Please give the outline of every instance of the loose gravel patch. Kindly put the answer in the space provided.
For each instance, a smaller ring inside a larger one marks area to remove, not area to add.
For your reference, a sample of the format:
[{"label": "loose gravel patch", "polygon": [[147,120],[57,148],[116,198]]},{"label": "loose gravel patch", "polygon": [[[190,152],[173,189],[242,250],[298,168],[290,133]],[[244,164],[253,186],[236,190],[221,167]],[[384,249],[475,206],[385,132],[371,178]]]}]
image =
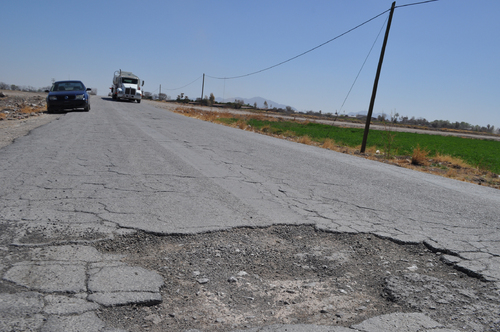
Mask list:
[{"label": "loose gravel patch", "polygon": [[205,331],[224,331],[276,324],[308,324],[350,326],[375,316],[397,312],[421,312],[444,325],[467,331],[500,331],[500,297],[493,284],[473,278],[446,265],[440,260],[441,254],[432,252],[423,245],[402,245],[367,234],[348,235],[323,232],[311,226],[276,226],[262,229],[247,228],[195,235],[157,236],[139,233],[99,244],[98,249],[105,253],[126,254],[126,263],[157,271],[166,281],[161,291],[163,303],[152,306],[132,306],[102,309],[98,316],[112,326],[133,331],[180,331],[194,329]]}]

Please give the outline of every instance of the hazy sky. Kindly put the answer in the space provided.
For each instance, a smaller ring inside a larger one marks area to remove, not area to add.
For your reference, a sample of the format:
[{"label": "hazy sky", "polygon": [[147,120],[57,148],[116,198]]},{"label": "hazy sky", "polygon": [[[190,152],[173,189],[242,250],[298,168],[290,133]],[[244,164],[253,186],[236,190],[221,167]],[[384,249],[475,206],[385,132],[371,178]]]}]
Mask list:
[{"label": "hazy sky", "polygon": [[[120,69],[133,72],[146,82],[143,90],[158,94],[161,83],[162,92],[174,97],[182,92],[193,99],[201,96],[202,74],[206,73],[204,94],[224,98],[249,98],[258,96],[305,111],[339,112],[344,113],[364,111],[368,109],[388,12],[355,30],[313,51],[277,67],[254,75],[236,79],[213,79],[244,75],[264,69],[296,56],[326,42],[389,9],[393,1],[379,0],[263,0],[241,1],[237,0],[103,1],[54,1],[15,0],[2,2],[0,25],[2,48],[0,52],[0,82],[37,87],[49,86],[52,80],[77,79],[98,90],[98,95],[107,95],[114,71]],[[440,0],[436,2],[397,8],[394,14],[379,85],[374,112],[447,120],[500,127],[500,0]],[[397,7],[423,0],[399,0]],[[348,98],[342,106],[363,64],[367,60]]]}]

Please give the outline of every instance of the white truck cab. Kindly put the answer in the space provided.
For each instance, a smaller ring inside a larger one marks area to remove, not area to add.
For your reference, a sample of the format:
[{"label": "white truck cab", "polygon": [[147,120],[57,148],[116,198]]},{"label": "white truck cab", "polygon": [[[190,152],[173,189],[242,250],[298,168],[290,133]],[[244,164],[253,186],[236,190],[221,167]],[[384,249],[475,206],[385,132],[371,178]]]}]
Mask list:
[{"label": "white truck cab", "polygon": [[125,99],[134,101],[141,102],[142,96],[141,86],[145,85],[143,80],[142,83],[139,77],[130,72],[126,72],[121,70],[115,71],[113,79],[113,84],[111,88],[111,94],[113,99],[116,100]]}]

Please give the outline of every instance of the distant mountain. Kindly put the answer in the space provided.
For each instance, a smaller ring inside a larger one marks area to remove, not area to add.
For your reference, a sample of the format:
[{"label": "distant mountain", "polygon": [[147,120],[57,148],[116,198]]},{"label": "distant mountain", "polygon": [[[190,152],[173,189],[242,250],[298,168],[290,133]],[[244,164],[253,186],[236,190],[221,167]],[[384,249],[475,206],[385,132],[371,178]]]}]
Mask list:
[{"label": "distant mountain", "polygon": [[[236,100],[243,100],[244,104],[248,104],[252,106],[256,103],[258,108],[264,108],[264,102],[267,102],[268,108],[280,108],[285,109],[288,105],[280,104],[271,100],[260,97],[246,98],[236,97],[234,98],[227,98],[223,100],[222,98],[216,98],[217,103],[218,102],[233,102]],[[292,109],[296,111],[296,109],[292,107]]]}]

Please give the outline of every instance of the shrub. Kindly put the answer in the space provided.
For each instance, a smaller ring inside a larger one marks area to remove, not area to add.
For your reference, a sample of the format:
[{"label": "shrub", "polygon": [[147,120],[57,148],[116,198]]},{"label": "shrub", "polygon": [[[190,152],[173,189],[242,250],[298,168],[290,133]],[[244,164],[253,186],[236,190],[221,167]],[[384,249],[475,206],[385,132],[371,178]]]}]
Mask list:
[{"label": "shrub", "polygon": [[411,164],[416,165],[426,165],[427,163],[427,156],[429,152],[426,150],[419,147],[421,146],[417,145],[417,149],[416,147],[413,151],[411,162]]}]

